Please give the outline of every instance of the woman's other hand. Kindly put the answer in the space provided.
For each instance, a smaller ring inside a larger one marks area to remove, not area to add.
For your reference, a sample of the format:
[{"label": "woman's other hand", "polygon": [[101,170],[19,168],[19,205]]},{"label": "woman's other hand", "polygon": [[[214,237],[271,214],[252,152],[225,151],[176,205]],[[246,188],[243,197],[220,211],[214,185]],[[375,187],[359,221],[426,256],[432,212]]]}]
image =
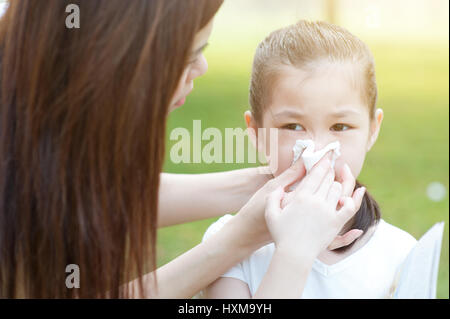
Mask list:
[{"label": "woman's other hand", "polygon": [[345,224],[358,211],[361,204],[365,189],[361,187],[353,193],[352,197],[343,196],[343,185],[351,186],[351,177],[347,175],[343,183],[335,181],[335,173],[329,158],[325,156],[300,183],[290,196],[290,201],[282,208],[282,201],[286,194],[282,184],[268,196],[265,213],[268,228],[277,248],[287,251],[291,254],[299,254],[303,257],[315,258],[324,249],[332,247],[336,248],[347,244],[346,239],[361,236],[361,230],[351,230],[343,236],[337,236]]}]

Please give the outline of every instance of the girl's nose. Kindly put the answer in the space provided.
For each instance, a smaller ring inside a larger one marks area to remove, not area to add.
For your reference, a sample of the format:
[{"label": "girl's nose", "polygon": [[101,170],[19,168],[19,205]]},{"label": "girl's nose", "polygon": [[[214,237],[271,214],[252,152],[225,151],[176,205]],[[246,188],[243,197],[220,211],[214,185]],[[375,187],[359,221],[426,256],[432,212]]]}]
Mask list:
[{"label": "girl's nose", "polygon": [[335,142],[336,140],[335,138],[334,140],[328,139],[316,139],[312,141],[314,141],[315,149],[315,151],[316,151],[320,150],[324,148],[331,143]]}]

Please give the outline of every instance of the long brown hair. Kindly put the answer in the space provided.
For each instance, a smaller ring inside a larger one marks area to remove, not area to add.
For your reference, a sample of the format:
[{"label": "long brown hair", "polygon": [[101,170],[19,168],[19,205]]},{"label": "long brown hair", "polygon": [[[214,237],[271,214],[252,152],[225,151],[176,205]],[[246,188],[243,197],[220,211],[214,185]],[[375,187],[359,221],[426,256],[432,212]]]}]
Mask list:
[{"label": "long brown hair", "polygon": [[[0,111],[0,298],[128,297],[128,292],[121,285],[156,268],[157,195],[164,154],[164,144],[168,107],[189,56],[195,34],[209,22],[221,5],[222,0],[50,0],[44,1],[14,0],[0,22],[0,66],[1,70]],[[65,24],[67,4],[80,6],[80,29],[68,29]],[[65,284],[68,264],[78,264],[80,272],[80,289],[68,289]]]},{"label": "long brown hair", "polygon": [[[361,96],[369,108],[370,120],[374,120],[375,109],[377,100],[377,87],[375,73],[374,59],[369,49],[362,41],[345,29],[335,25],[324,22],[312,22],[301,20],[296,24],[274,31],[260,43],[256,51],[253,64],[249,98],[252,113],[257,123],[261,124],[263,112],[266,110],[271,93],[271,84],[276,80],[280,66],[287,65],[299,68],[314,69],[314,62],[323,59],[331,61],[350,61],[360,66],[362,82],[361,89]],[[346,230],[353,229],[359,229],[365,232],[381,218],[381,214],[379,206],[373,197],[366,191],[360,209],[345,227]],[[354,243],[334,250],[342,252],[350,248]],[[355,189],[364,185],[356,181]]]}]

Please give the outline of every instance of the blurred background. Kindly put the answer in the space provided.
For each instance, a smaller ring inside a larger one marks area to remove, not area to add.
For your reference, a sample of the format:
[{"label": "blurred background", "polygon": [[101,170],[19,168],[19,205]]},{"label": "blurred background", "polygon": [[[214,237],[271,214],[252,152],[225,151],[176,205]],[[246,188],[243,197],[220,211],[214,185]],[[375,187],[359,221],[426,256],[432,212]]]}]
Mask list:
[{"label": "blurred background", "polygon": [[[362,172],[358,178],[368,189],[380,205],[383,219],[408,232],[418,239],[436,222],[445,221],[445,229],[439,270],[437,298],[449,298],[449,198],[448,194],[449,174],[449,0],[226,0],[216,17],[210,44],[205,53],[209,63],[209,72],[195,82],[195,91],[188,97],[186,105],[171,114],[168,125],[166,156],[164,171],[174,173],[203,173],[229,170],[251,166],[246,164],[175,164],[169,160],[169,150],[175,142],[168,139],[171,130],[181,126],[192,132],[193,120],[202,120],[202,129],[215,126],[224,132],[224,128],[245,128],[243,114],[248,108],[248,90],[253,54],[256,47],[263,38],[276,29],[295,23],[298,19],[323,20],[343,26],[368,44],[375,57],[379,95],[378,106],[384,110],[384,119],[378,141],[368,154]],[[206,228],[219,217],[160,229],[158,236],[158,266],[163,265],[199,243]],[[0,16],[7,2],[0,0]]]},{"label": "blurred background", "polygon": [[[192,132],[193,120],[202,120],[202,130],[208,127],[227,128],[245,127],[243,112],[248,109],[248,90],[253,54],[259,42],[273,30],[295,23],[298,19],[323,20],[343,26],[368,44],[375,57],[379,95],[378,106],[383,109],[385,115],[378,141],[368,154],[362,172],[358,178],[367,188],[381,206],[383,220],[405,230],[418,239],[436,222],[445,221],[445,229],[440,262],[437,298],[449,298],[449,198],[448,194],[449,176],[449,6],[448,0],[247,0],[226,0],[217,15],[209,46],[205,53],[209,63],[209,71],[195,82],[195,88],[184,106],[171,114],[167,131],[169,136],[172,129],[183,126]],[[160,229],[158,237],[158,265],[163,265],[199,243],[207,227],[218,218]],[[170,141],[168,136],[164,172],[181,173],[201,173],[229,170],[251,166],[246,164],[173,164],[168,155],[170,148],[177,141]]]}]

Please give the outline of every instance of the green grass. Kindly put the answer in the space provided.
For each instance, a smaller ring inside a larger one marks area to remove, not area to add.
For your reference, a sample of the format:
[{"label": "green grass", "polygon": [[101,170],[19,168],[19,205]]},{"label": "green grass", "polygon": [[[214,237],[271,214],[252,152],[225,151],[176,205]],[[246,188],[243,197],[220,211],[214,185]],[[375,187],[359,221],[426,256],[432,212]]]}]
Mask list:
[{"label": "green grass", "polygon": [[[448,185],[449,149],[448,46],[424,46],[396,43],[368,43],[374,54],[377,66],[377,78],[379,90],[378,107],[383,108],[385,117],[377,143],[367,155],[364,167],[358,179],[366,185],[381,207],[383,218],[388,222],[407,231],[418,239],[436,222],[445,220],[445,230],[439,272],[437,298],[449,298],[449,247],[448,216],[449,206]],[[195,89],[184,107],[174,112],[169,119],[168,132],[175,127],[185,127],[191,130],[193,120],[202,119],[202,128],[215,127],[222,129],[226,127],[244,127],[243,113],[248,107],[248,88],[254,40],[250,45],[227,51],[213,45],[206,54],[210,67],[206,75],[195,82]],[[158,265],[162,265],[199,243],[204,232],[215,218],[161,229],[158,236]],[[244,167],[244,164],[174,164],[166,159],[164,171],[179,173],[198,173],[229,170]],[[434,181],[442,183],[448,189],[445,198],[439,202],[432,202],[426,195],[427,185]],[[166,158],[173,142],[167,140]]]}]

